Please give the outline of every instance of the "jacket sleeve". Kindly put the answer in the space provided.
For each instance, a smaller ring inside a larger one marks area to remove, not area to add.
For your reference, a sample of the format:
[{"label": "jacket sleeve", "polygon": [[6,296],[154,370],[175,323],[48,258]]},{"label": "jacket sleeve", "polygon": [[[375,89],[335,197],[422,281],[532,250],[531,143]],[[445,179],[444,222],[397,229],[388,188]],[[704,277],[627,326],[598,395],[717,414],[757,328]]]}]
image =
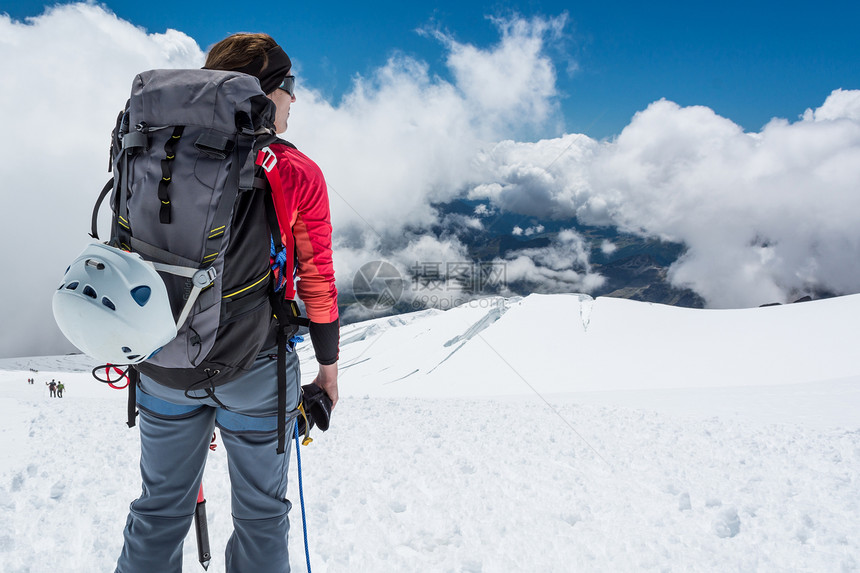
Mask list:
[{"label": "jacket sleeve", "polygon": [[287,149],[288,161],[279,162],[285,194],[292,193],[291,226],[294,243],[295,268],[298,279],[295,286],[298,295],[304,303],[307,314],[311,322],[310,333],[318,361],[322,364],[332,364],[338,360],[339,331],[337,297],[332,256],[332,230],[327,189],[322,172],[314,162],[294,149]]}]

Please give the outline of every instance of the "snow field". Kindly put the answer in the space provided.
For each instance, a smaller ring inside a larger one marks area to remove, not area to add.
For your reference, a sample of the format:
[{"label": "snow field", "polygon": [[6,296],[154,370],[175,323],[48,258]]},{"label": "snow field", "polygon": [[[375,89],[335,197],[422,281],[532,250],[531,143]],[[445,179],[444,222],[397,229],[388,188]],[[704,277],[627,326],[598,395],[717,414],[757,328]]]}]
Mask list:
[{"label": "snow field", "polygon": [[[330,571],[849,571],[857,569],[858,542],[854,526],[860,518],[858,471],[860,467],[860,432],[811,430],[782,426],[748,427],[713,419],[685,419],[623,408],[563,404],[557,412],[583,436],[578,436],[561,418],[531,398],[520,404],[507,401],[390,399],[378,401],[368,398],[362,406],[345,408],[340,414],[367,411],[367,415],[342,421],[320,440],[325,448],[305,451],[306,480],[333,503],[310,509],[309,521],[317,532],[315,569]],[[347,452],[338,428],[371,436],[364,448]],[[345,485],[337,469],[353,467],[358,487]],[[371,410],[383,410],[385,416],[372,416]]]},{"label": "snow field", "polygon": [[[855,526],[860,520],[860,430],[812,429],[789,425],[760,425],[716,418],[683,417],[621,407],[576,404],[574,396],[554,404],[558,415],[534,396],[515,400],[344,397],[336,410],[332,429],[302,449],[312,562],[314,571],[855,571],[860,550]],[[118,553],[128,504],[138,493],[137,432],[124,426],[124,392],[111,399],[82,398],[3,400],[2,407],[29,419],[23,427],[3,425],[3,440],[14,437],[15,453],[7,444],[0,482],[0,512],[6,527],[0,538],[0,570],[6,572],[111,571]],[[214,571],[223,567],[222,549],[231,531],[226,456],[222,446],[210,456],[205,479]],[[294,571],[304,570],[298,495],[293,461],[289,497],[293,501],[291,559]],[[185,547],[186,571],[197,570],[193,533]]]},{"label": "snow field", "polygon": [[[341,340],[341,395],[330,430],[302,450],[313,571],[319,572],[510,572],[629,571],[850,572],[860,570],[860,364],[855,359],[858,295],[787,307],[735,311],[699,311],[569,295],[486,301],[444,312],[429,311],[346,326]],[[128,505],[139,493],[138,432],[125,427],[125,395],[91,380],[88,360],[80,356],[0,360],[0,572],[17,573],[112,571],[121,546]],[[224,570],[223,548],[231,531],[226,454],[222,446],[210,454],[204,481],[213,558],[210,571]],[[305,571],[295,459],[288,494],[293,503],[290,543],[292,571]],[[299,348],[305,382],[317,372],[309,341]],[[185,571],[199,571],[193,531],[184,548]],[[44,379],[61,378],[68,388],[64,399],[49,399]],[[34,386],[25,383],[32,367],[39,369]]]}]

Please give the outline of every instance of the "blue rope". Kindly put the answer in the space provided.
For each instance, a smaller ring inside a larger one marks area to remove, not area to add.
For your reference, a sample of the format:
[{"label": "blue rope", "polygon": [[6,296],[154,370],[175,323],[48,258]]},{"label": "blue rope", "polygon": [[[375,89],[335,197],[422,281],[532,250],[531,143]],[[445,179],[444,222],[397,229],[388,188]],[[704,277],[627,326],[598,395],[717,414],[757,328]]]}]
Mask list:
[{"label": "blue rope", "polygon": [[277,252],[273,239],[270,238],[270,247],[271,269],[273,272],[276,279],[275,292],[280,292],[284,287],[286,283],[285,271],[286,259],[286,251],[284,248]]},{"label": "blue rope", "polygon": [[311,568],[309,552],[309,548],[307,530],[307,523],[305,509],[305,505],[303,493],[302,473],[301,464],[300,444],[298,426],[297,422],[294,426],[294,431],[296,446],[296,454],[298,469],[298,478],[302,518],[305,550],[308,573],[311,573]]},{"label": "blue rope", "polygon": [[304,342],[304,336],[293,335],[289,340],[286,348],[287,352],[293,352],[297,344]]}]

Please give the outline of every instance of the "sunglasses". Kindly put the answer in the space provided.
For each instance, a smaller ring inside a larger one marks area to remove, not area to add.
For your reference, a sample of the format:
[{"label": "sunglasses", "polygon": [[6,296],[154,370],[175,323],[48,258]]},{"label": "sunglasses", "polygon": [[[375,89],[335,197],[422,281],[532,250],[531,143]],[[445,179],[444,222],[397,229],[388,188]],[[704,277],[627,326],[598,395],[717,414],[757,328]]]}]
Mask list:
[{"label": "sunglasses", "polygon": [[282,83],[278,87],[278,89],[282,89],[292,96],[296,95],[294,90],[295,86],[295,76],[291,75],[286,75]]}]

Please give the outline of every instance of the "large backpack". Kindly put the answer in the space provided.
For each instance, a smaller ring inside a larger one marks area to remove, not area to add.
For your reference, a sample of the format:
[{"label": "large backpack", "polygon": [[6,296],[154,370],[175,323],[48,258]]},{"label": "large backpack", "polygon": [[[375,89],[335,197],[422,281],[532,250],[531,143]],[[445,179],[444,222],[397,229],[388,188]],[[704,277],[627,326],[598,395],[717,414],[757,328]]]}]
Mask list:
[{"label": "large backpack", "polygon": [[165,283],[178,329],[176,338],[135,369],[165,385],[187,391],[202,390],[210,392],[248,370],[277,325],[279,354],[299,320],[295,303],[274,292],[271,263],[272,249],[283,249],[267,177],[277,177],[277,170],[261,167],[275,155],[266,147],[277,140],[273,129],[275,106],[263,93],[256,78],[243,73],[211,70],[151,70],[136,76],[126,109],[120,114],[112,137],[111,158],[113,177],[102,191],[93,213],[92,235],[97,238],[96,221],[101,202],[110,192],[112,212],[111,244],[136,253],[154,263]]}]

